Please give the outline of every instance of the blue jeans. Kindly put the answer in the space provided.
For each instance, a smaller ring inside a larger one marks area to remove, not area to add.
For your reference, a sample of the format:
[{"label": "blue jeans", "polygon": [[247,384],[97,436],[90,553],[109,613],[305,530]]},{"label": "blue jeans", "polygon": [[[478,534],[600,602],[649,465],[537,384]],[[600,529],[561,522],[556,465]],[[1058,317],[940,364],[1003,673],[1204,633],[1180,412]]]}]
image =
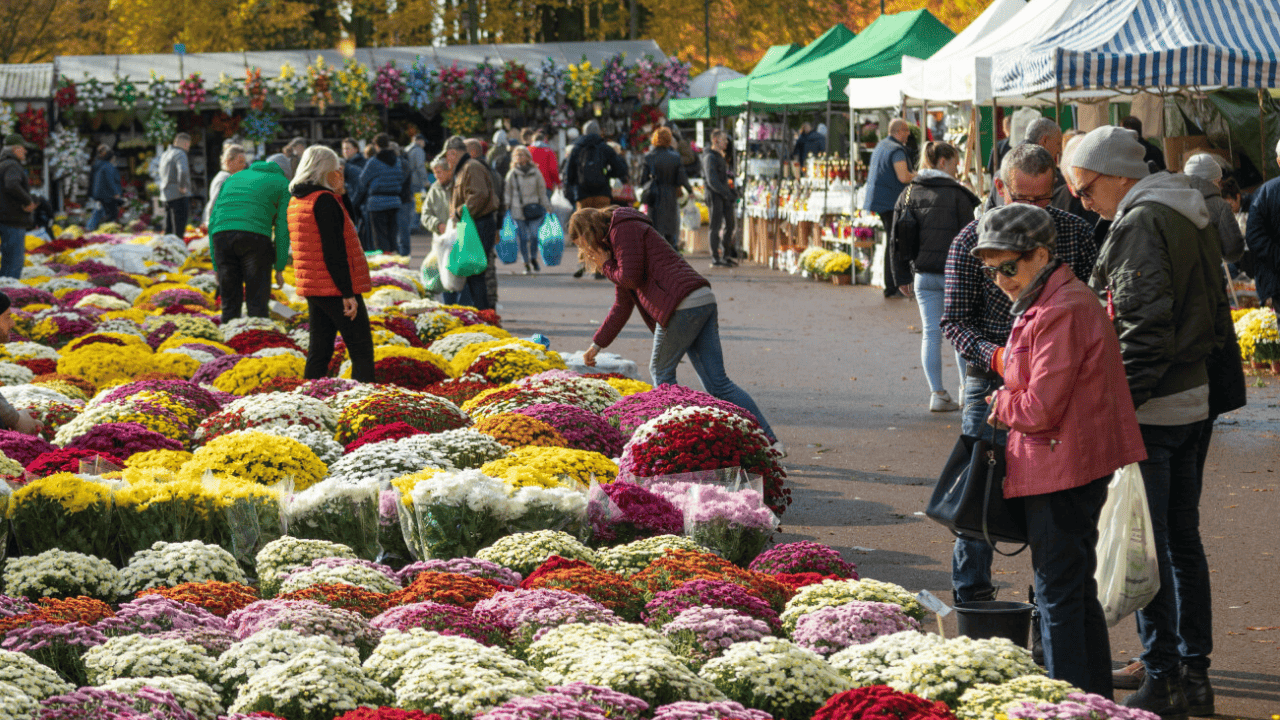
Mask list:
[{"label": "blue jeans", "polygon": [[1199,464],[1199,451],[1205,420],[1185,425],[1171,426],[1140,425],[1148,456],[1140,465],[1150,510],[1158,560],[1161,586],[1154,599],[1137,614],[1138,632],[1145,648],[1141,658],[1149,675],[1158,678],[1176,677],[1181,663],[1198,670],[1208,669],[1212,647],[1212,618],[1209,571],[1199,530],[1199,504],[1203,482]]},{"label": "blue jeans", "polygon": [[734,404],[748,411],[756,418],[771,441],[776,440],[776,436],[759,408],[751,397],[728,378],[724,369],[723,354],[718,331],[718,306],[713,304],[679,310],[674,313],[665,328],[659,325],[655,329],[650,371],[654,385],[675,384],[677,367],[682,357],[687,354],[706,391],[717,398]]},{"label": "blue jeans", "polygon": [[[995,592],[991,577],[991,569],[994,553],[986,541],[957,538],[953,548],[953,591],[955,603],[969,602],[991,598]],[[990,433],[990,427],[985,423],[990,410],[986,398],[1001,385],[999,381],[967,376],[965,380],[962,413],[962,433],[975,437]],[[997,444],[1005,444],[1007,435],[1006,431],[996,431]]]},{"label": "blue jeans", "polygon": [[25,256],[25,237],[26,233],[25,229],[0,224],[0,276],[14,278],[21,277]]},{"label": "blue jeans", "polygon": [[1040,609],[1041,635],[1048,674],[1052,678],[1066,681],[1090,693],[1112,698],[1111,657],[1108,629],[1098,595],[1095,573],[1097,564],[1098,519],[1106,498],[1110,475],[1081,487],[1023,498],[1033,567],[1036,602]]},{"label": "blue jeans", "polygon": [[407,257],[411,255],[411,231],[415,216],[415,202],[411,200],[402,204],[397,215],[398,230],[398,236],[396,247],[398,254]]},{"label": "blue jeans", "polygon": [[537,264],[539,251],[538,240],[538,232],[542,223],[542,219],[534,221],[526,220],[515,220],[521,257],[524,263],[528,264],[531,260]]},{"label": "blue jeans", "polygon": [[94,210],[85,228],[86,232],[92,232],[105,222],[117,222],[119,212],[120,202],[115,200],[99,201],[98,205]]},{"label": "blue jeans", "polygon": [[[921,361],[931,392],[946,391],[942,376],[942,362],[941,353],[943,337],[940,327],[940,321],[944,306],[944,296],[945,280],[943,274],[923,273],[916,273],[914,277],[914,291],[919,308],[922,324]],[[957,351],[955,355],[960,371],[960,381],[962,390],[964,385],[966,364]]]}]

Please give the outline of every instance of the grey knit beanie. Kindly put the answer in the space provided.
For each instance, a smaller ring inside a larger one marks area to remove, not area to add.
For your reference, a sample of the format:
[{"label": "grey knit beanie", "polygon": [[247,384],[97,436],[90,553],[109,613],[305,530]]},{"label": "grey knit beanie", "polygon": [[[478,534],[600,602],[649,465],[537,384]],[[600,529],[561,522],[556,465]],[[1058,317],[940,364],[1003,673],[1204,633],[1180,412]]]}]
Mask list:
[{"label": "grey knit beanie", "polygon": [[1056,246],[1056,226],[1052,216],[1044,209],[1028,204],[1010,204],[997,207],[984,213],[977,226],[978,242],[970,252],[975,257],[980,257],[980,252],[986,250],[1009,251],[1023,253],[1043,246],[1053,254]]},{"label": "grey knit beanie", "polygon": [[1151,174],[1144,159],[1145,149],[1133,131],[1115,126],[1101,126],[1089,132],[1078,145],[1072,158],[1073,167],[1092,171],[1104,175],[1138,179],[1145,178]]},{"label": "grey knit beanie", "polygon": [[1222,168],[1214,157],[1207,153],[1199,153],[1188,159],[1184,165],[1183,171],[1186,175],[1198,177],[1210,181],[1217,181],[1223,177]]}]

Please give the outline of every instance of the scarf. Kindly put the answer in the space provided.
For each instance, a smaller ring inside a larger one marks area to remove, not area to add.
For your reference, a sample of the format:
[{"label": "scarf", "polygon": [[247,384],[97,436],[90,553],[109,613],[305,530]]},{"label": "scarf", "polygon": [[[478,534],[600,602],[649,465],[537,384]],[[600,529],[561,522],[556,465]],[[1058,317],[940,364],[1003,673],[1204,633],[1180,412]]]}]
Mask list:
[{"label": "scarf", "polygon": [[1037,272],[1032,281],[1018,296],[1012,306],[1010,312],[1015,317],[1021,317],[1039,298],[1049,278],[1056,269],[1064,263],[1061,259],[1053,256],[1043,269]]}]

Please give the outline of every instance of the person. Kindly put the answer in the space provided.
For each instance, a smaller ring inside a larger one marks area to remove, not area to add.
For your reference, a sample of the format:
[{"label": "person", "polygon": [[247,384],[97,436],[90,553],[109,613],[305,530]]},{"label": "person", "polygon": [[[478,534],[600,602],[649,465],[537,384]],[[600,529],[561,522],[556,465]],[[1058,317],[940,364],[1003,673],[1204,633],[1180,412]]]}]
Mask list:
[{"label": "person", "polygon": [[[446,158],[453,169],[453,189],[450,204],[450,217],[455,221],[460,220],[463,207],[467,207],[487,256],[492,253],[496,238],[499,203],[499,195],[490,169],[468,152],[468,144],[462,137],[454,135],[446,140],[445,149]],[[478,309],[490,309],[489,295],[484,273],[466,277],[466,285],[462,291],[444,293],[444,303],[449,304],[469,304]]]},{"label": "person", "polygon": [[362,245],[366,252],[374,249],[372,243],[367,220],[361,208],[352,201],[358,189],[360,178],[367,160],[355,139],[348,137],[343,140],[341,145],[344,162],[344,174],[345,194],[349,202],[353,221],[356,226]]},{"label": "person", "polygon": [[802,171],[806,171],[808,156],[824,152],[826,147],[826,139],[824,135],[814,130],[810,122],[803,122],[801,128],[790,157],[796,158]]},{"label": "person", "polygon": [[428,186],[428,172],[425,147],[425,136],[420,133],[415,133],[403,159],[405,164],[408,182],[407,191],[407,199],[402,196],[403,200],[398,218],[398,251],[401,256],[411,256],[411,238],[416,196]]},{"label": "person", "polygon": [[221,303],[221,317],[223,324],[241,316],[241,304],[245,305],[249,317],[268,318],[273,263],[278,286],[283,284],[282,272],[289,260],[289,232],[287,210],[290,198],[289,184],[278,164],[266,160],[254,163],[248,170],[236,173],[224,182],[210,217],[209,230],[210,250],[217,276]]},{"label": "person", "polygon": [[[505,181],[504,176],[498,173],[496,169],[487,162],[485,148],[483,141],[475,138],[465,140],[468,153],[479,165],[487,169],[492,177],[492,186],[496,195],[498,206],[495,217],[499,219],[505,217],[507,210],[503,189]],[[497,261],[496,254],[493,250],[497,240],[498,221],[495,219],[493,236],[488,241],[488,263],[484,276],[484,280],[488,305],[492,308],[497,306]]]},{"label": "person", "polygon": [[[1024,143],[1034,144],[1043,147],[1057,163],[1064,154],[1064,134],[1058,124],[1052,119],[1042,117],[1034,120],[1026,126]],[[1087,214],[1082,204],[1072,193],[1065,176],[1059,168],[1055,167],[1055,176],[1050,205],[1059,209],[1083,217]],[[1001,194],[991,192],[984,210],[988,210],[1001,205]]]},{"label": "person", "polygon": [[191,143],[190,135],[182,131],[176,135],[171,145],[161,156],[159,162],[158,181],[161,198],[165,211],[164,234],[184,237],[190,210],[191,184],[188,153]]},{"label": "person", "polygon": [[1143,161],[1148,165],[1149,174],[1167,170],[1165,158],[1162,150],[1143,137],[1143,125],[1140,119],[1132,115],[1121,119],[1121,127],[1133,131],[1136,135],[1138,140],[1144,149]]},{"label": "person", "polygon": [[1209,356],[1225,343],[1230,320],[1221,270],[1221,252],[1203,196],[1184,176],[1149,172],[1144,148],[1132,130],[1104,125],[1090,132],[1078,147],[1072,161],[1077,193],[1086,206],[1112,222],[1089,284],[1106,303],[1120,340],[1128,383],[1148,457],[1140,465],[1150,510],[1160,578],[1160,590],[1137,617],[1145,673],[1138,690],[1123,703],[1170,718],[1213,714],[1213,691],[1207,675],[1213,643],[1210,574],[1199,531],[1199,502],[1204,483],[1198,462],[1204,425],[1210,414]]},{"label": "person", "polygon": [[486,156],[487,162],[500,177],[505,177],[509,171],[512,160],[506,130],[499,129],[492,135],[492,145]]},{"label": "person", "polygon": [[539,271],[538,256],[538,231],[544,218],[550,207],[550,202],[544,180],[527,147],[518,146],[511,153],[512,166],[505,179],[505,203],[516,225],[520,251],[525,266],[524,275]]},{"label": "person", "polygon": [[89,197],[97,204],[85,227],[86,232],[93,232],[104,222],[116,222],[123,199],[123,189],[118,168],[114,164],[115,153],[107,144],[98,145],[90,172]]},{"label": "person", "polygon": [[[1031,205],[1012,204],[986,212],[978,223],[978,241],[971,252],[985,273],[1012,304],[1010,311],[1015,319],[1008,339],[1004,386],[992,392],[990,424],[1007,428],[1005,498],[1020,498],[1028,534],[1047,675],[1108,699],[1112,697],[1109,636],[1096,582],[1098,523],[1113,471],[1146,458],[1133,404],[1129,396],[1119,342],[1097,297],[1055,253],[1055,223],[1048,211]],[[1098,432],[1099,422],[1106,423],[1107,432]]]},{"label": "person", "polygon": [[[1280,179],[1273,179],[1268,181],[1252,194],[1248,213],[1246,242],[1253,261],[1253,276],[1255,280],[1259,301],[1280,310],[1280,183]],[[1276,143],[1276,152],[1280,163],[1280,143]]]},{"label": "person", "polygon": [[25,257],[25,232],[35,226],[33,213],[37,206],[37,202],[30,192],[25,164],[29,145],[20,134],[12,133],[5,136],[0,154],[0,277],[21,278]]},{"label": "person", "polygon": [[1225,198],[1221,188],[1223,177],[1222,168],[1212,155],[1205,153],[1199,153],[1188,159],[1184,165],[1183,172],[1190,180],[1192,186],[1202,193],[1213,224],[1219,237],[1223,259],[1228,263],[1236,263],[1244,253],[1244,238],[1235,219],[1234,211]]},{"label": "person", "polygon": [[248,167],[248,161],[244,147],[234,143],[228,143],[223,146],[220,159],[220,170],[214,177],[210,184],[208,201],[205,206],[203,220],[206,227],[208,226],[212,211],[223,185],[230,176]]},{"label": "person", "polygon": [[[599,123],[593,119],[583,125],[582,133],[572,144],[562,172],[566,199],[573,204],[575,209],[608,207],[612,202],[611,179],[618,179],[625,184],[628,176],[626,164],[602,137]],[[580,256],[578,269],[574,273],[575,278],[583,277],[586,267],[585,261]],[[596,279],[604,279],[598,273]]]},{"label": "person", "polygon": [[[960,154],[954,146],[944,142],[926,143],[924,166],[895,204],[895,217],[900,217],[908,206],[919,224],[916,237],[902,238],[895,233],[890,238],[894,273],[893,282],[906,297],[916,297],[922,322],[921,363],[931,392],[929,406],[930,412],[952,412],[960,409],[948,393],[943,381],[941,353],[942,337],[940,322],[944,303],[946,257],[953,239],[973,218],[980,199],[954,179],[960,168]],[[962,385],[964,376],[964,362],[956,353]]]},{"label": "person", "polygon": [[1054,206],[1078,216],[1095,228],[1095,245],[1104,236],[1109,224],[1101,220],[1100,216],[1084,208],[1083,204],[1075,195],[1075,190],[1070,162],[1076,148],[1083,139],[1085,134],[1077,131],[1073,131],[1064,134],[1063,152],[1058,163],[1057,175],[1062,177],[1067,191],[1072,199],[1072,203],[1068,208],[1064,208],[1058,203],[1057,184],[1055,179]]},{"label": "person", "polygon": [[703,172],[709,213],[709,242],[712,255],[712,267],[732,267],[737,265],[730,252],[733,244],[734,209],[737,198],[736,190],[729,184],[728,167],[725,156],[727,144],[727,133],[716,129],[711,136],[710,148],[704,155],[704,168]]},{"label": "person", "polygon": [[345,168],[335,152],[329,148],[317,145],[305,150],[289,190],[291,196],[287,208],[291,248],[295,263],[296,293],[306,299],[310,321],[309,340],[304,376],[308,380],[326,377],[335,348],[335,336],[341,335],[352,364],[352,380],[369,383],[374,382],[374,346],[368,314],[363,297],[372,288],[369,268],[351,217],[349,203],[345,195]]},{"label": "person", "polygon": [[285,174],[286,178],[291,180],[295,173],[303,153],[307,146],[307,141],[304,137],[296,136],[285,145],[280,152],[268,156],[265,160],[277,164]]},{"label": "person", "polygon": [[[909,124],[901,118],[895,118],[889,123],[889,136],[877,143],[870,158],[863,209],[879,215],[887,232],[893,227],[893,210],[897,199],[914,177],[911,167],[906,143],[911,134]],[[884,297],[888,298],[901,294],[893,284],[890,253],[885,253],[884,269],[885,279]]]},{"label": "person", "polygon": [[994,179],[997,174],[1005,156],[1011,148],[1012,138],[1012,124],[1013,114],[1005,111],[1002,122],[1003,137],[998,140],[992,150],[987,167],[987,171]]},{"label": "person", "polygon": [[[39,435],[45,427],[42,422],[32,417],[31,413],[27,409],[20,410],[13,407],[6,398],[0,395],[0,427],[30,435]],[[11,312],[11,301],[7,294],[0,292],[0,344],[9,342],[11,333],[15,324],[15,319]]]},{"label": "person", "polygon": [[533,136],[533,143],[528,146],[531,156],[541,172],[546,186],[550,193],[561,186],[561,177],[559,171],[559,164],[554,150],[547,141],[548,136],[545,131],[538,130]]},{"label": "person", "polygon": [[[961,433],[977,437],[988,414],[987,397],[1003,384],[1004,350],[1012,324],[1009,298],[985,277],[977,259],[970,254],[977,241],[977,220],[968,224],[952,242],[946,261],[943,311],[940,323],[943,333],[967,364],[962,403]],[[1049,205],[1054,178],[1052,157],[1038,145],[1024,144],[1015,147],[1006,155],[996,181],[996,191],[1004,195],[1005,204],[1027,204],[1046,208],[1055,223],[1055,252],[1078,277],[1089,277],[1098,253],[1091,228],[1084,220]],[[991,578],[992,552],[987,543],[957,539],[953,547],[952,579],[955,602],[994,600],[997,593]]]},{"label": "person", "polygon": [[353,201],[354,205],[363,207],[370,223],[372,244],[376,249],[388,254],[397,251],[398,217],[402,203],[401,190],[407,179],[396,152],[390,148],[390,137],[385,133],[377,133],[372,144],[376,149],[376,155],[367,162],[361,174],[360,184]]},{"label": "person", "polygon": [[443,152],[432,161],[432,170],[436,180],[428,190],[420,220],[422,226],[430,233],[440,234],[445,231],[450,215],[450,206],[453,183],[453,169]]},{"label": "person", "polygon": [[631,208],[610,207],[603,209],[586,208],[576,211],[569,221],[568,235],[590,264],[604,274],[615,286],[615,298],[611,309],[593,337],[593,343],[584,354],[583,363],[593,367],[599,351],[613,342],[636,308],[654,336],[650,372],[654,385],[677,383],[677,366],[686,353],[707,392],[751,412],[779,453],[784,449],[755,401],[726,376],[719,333],[717,301],[706,278],[697,273],[653,227],[649,217]]},{"label": "person", "polygon": [[646,189],[642,192],[641,202],[648,205],[648,213],[655,228],[674,248],[678,249],[678,235],[680,227],[679,204],[681,193],[692,195],[693,191],[678,153],[674,148],[674,136],[667,127],[658,127],[651,136],[652,149],[644,158],[644,165],[640,180],[641,187]]}]

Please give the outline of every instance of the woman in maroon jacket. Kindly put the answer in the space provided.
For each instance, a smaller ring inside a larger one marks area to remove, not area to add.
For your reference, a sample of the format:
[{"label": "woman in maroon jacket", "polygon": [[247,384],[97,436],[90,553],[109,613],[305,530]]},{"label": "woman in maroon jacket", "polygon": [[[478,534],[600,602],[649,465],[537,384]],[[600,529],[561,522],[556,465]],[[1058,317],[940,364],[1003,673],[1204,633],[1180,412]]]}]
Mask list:
[{"label": "woman in maroon jacket", "polygon": [[650,370],[654,385],[675,384],[677,364],[686,353],[708,393],[752,412],[779,452],[784,449],[753,399],[726,376],[719,336],[717,303],[708,281],[695,271],[654,228],[648,216],[630,208],[611,207],[603,209],[581,209],[574,213],[568,224],[569,237],[582,253],[585,260],[615,284],[615,302],[583,358],[588,367],[594,365],[599,350],[610,345],[636,309],[655,336]]}]

